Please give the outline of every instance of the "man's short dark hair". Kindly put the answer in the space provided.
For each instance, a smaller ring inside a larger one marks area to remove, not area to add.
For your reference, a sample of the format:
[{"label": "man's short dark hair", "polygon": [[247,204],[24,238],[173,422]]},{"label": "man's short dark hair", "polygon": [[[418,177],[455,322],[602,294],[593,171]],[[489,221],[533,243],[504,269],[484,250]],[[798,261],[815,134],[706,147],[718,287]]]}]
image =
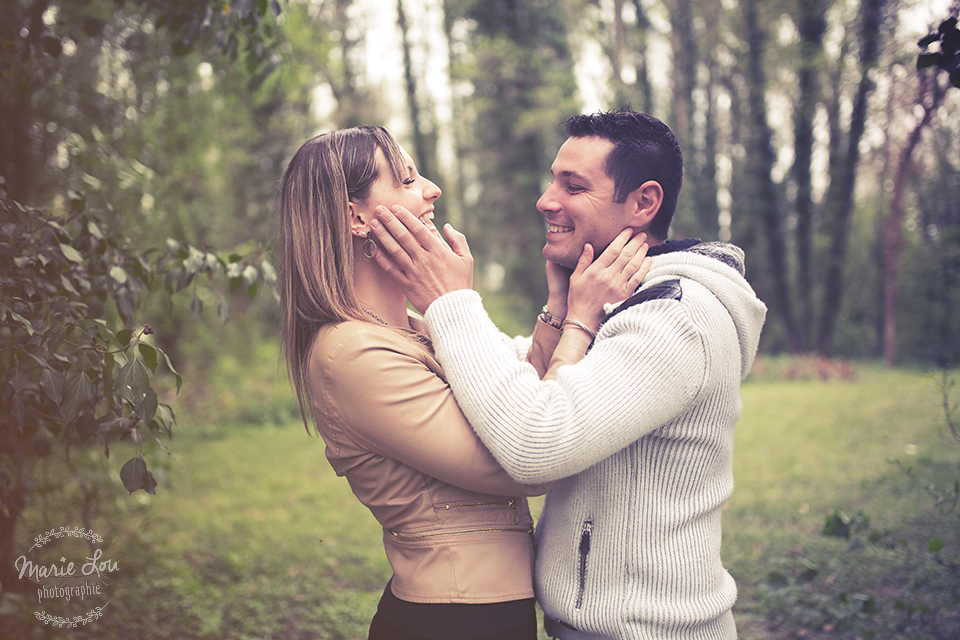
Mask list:
[{"label": "man's short dark hair", "polygon": [[618,203],[625,202],[629,194],[647,181],[653,180],[659,183],[663,190],[663,200],[659,210],[650,226],[650,234],[665,241],[675,212],[683,177],[683,163],[682,154],[678,141],[668,126],[653,116],[623,107],[618,110],[593,114],[572,116],[564,124],[568,136],[575,137],[597,136],[613,143],[614,147],[608,155],[604,168],[605,173],[614,180],[615,189],[614,200]]}]

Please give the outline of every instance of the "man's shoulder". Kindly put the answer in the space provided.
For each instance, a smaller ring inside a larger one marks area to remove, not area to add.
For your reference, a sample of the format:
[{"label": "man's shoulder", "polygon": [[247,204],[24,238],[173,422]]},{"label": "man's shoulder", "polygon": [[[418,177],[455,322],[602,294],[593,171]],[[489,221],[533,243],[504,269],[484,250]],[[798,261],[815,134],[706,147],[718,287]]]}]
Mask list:
[{"label": "man's shoulder", "polygon": [[627,309],[643,303],[658,300],[672,300],[681,301],[683,293],[679,278],[674,278],[668,280],[662,281],[640,290],[633,295],[622,302],[610,315],[611,317]]}]

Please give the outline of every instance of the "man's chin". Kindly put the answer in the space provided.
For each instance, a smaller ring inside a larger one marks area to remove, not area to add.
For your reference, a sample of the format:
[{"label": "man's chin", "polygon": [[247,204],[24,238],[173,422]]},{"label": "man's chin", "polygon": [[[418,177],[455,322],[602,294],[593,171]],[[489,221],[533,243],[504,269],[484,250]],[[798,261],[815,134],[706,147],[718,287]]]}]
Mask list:
[{"label": "man's chin", "polygon": [[544,257],[548,261],[572,270],[576,268],[579,260],[579,256],[571,259],[571,257],[565,253],[557,251],[548,243],[544,247],[542,252]]}]

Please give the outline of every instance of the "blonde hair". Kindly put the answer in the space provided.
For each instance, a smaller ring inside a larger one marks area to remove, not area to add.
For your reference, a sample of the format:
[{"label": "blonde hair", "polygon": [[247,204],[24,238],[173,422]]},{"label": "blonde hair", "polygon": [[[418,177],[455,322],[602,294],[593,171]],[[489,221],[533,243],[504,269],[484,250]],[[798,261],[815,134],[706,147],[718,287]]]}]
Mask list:
[{"label": "blonde hair", "polygon": [[280,285],[280,329],[281,347],[297,396],[305,426],[309,432],[305,399],[307,384],[307,359],[313,338],[323,325],[349,320],[371,321],[370,316],[360,307],[355,294],[353,281],[354,259],[349,202],[365,203],[379,174],[375,152],[380,149],[397,184],[401,181],[405,165],[399,144],[386,128],[364,126],[321,134],[304,143],[289,162],[280,183],[278,244]]}]

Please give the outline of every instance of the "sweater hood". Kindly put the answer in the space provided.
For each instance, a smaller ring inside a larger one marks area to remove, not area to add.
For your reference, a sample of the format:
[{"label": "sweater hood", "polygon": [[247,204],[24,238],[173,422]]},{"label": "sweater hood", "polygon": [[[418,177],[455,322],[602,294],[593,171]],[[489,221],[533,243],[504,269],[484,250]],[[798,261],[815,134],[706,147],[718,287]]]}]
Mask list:
[{"label": "sweater hood", "polygon": [[720,242],[703,242],[684,249],[653,256],[651,269],[644,281],[641,290],[665,281],[679,277],[696,281],[711,291],[729,312],[737,331],[741,356],[741,379],[745,378],[749,372],[757,352],[761,332],[767,309],[764,303],[758,299],[753,289],[744,277],[744,252],[734,245]]}]

